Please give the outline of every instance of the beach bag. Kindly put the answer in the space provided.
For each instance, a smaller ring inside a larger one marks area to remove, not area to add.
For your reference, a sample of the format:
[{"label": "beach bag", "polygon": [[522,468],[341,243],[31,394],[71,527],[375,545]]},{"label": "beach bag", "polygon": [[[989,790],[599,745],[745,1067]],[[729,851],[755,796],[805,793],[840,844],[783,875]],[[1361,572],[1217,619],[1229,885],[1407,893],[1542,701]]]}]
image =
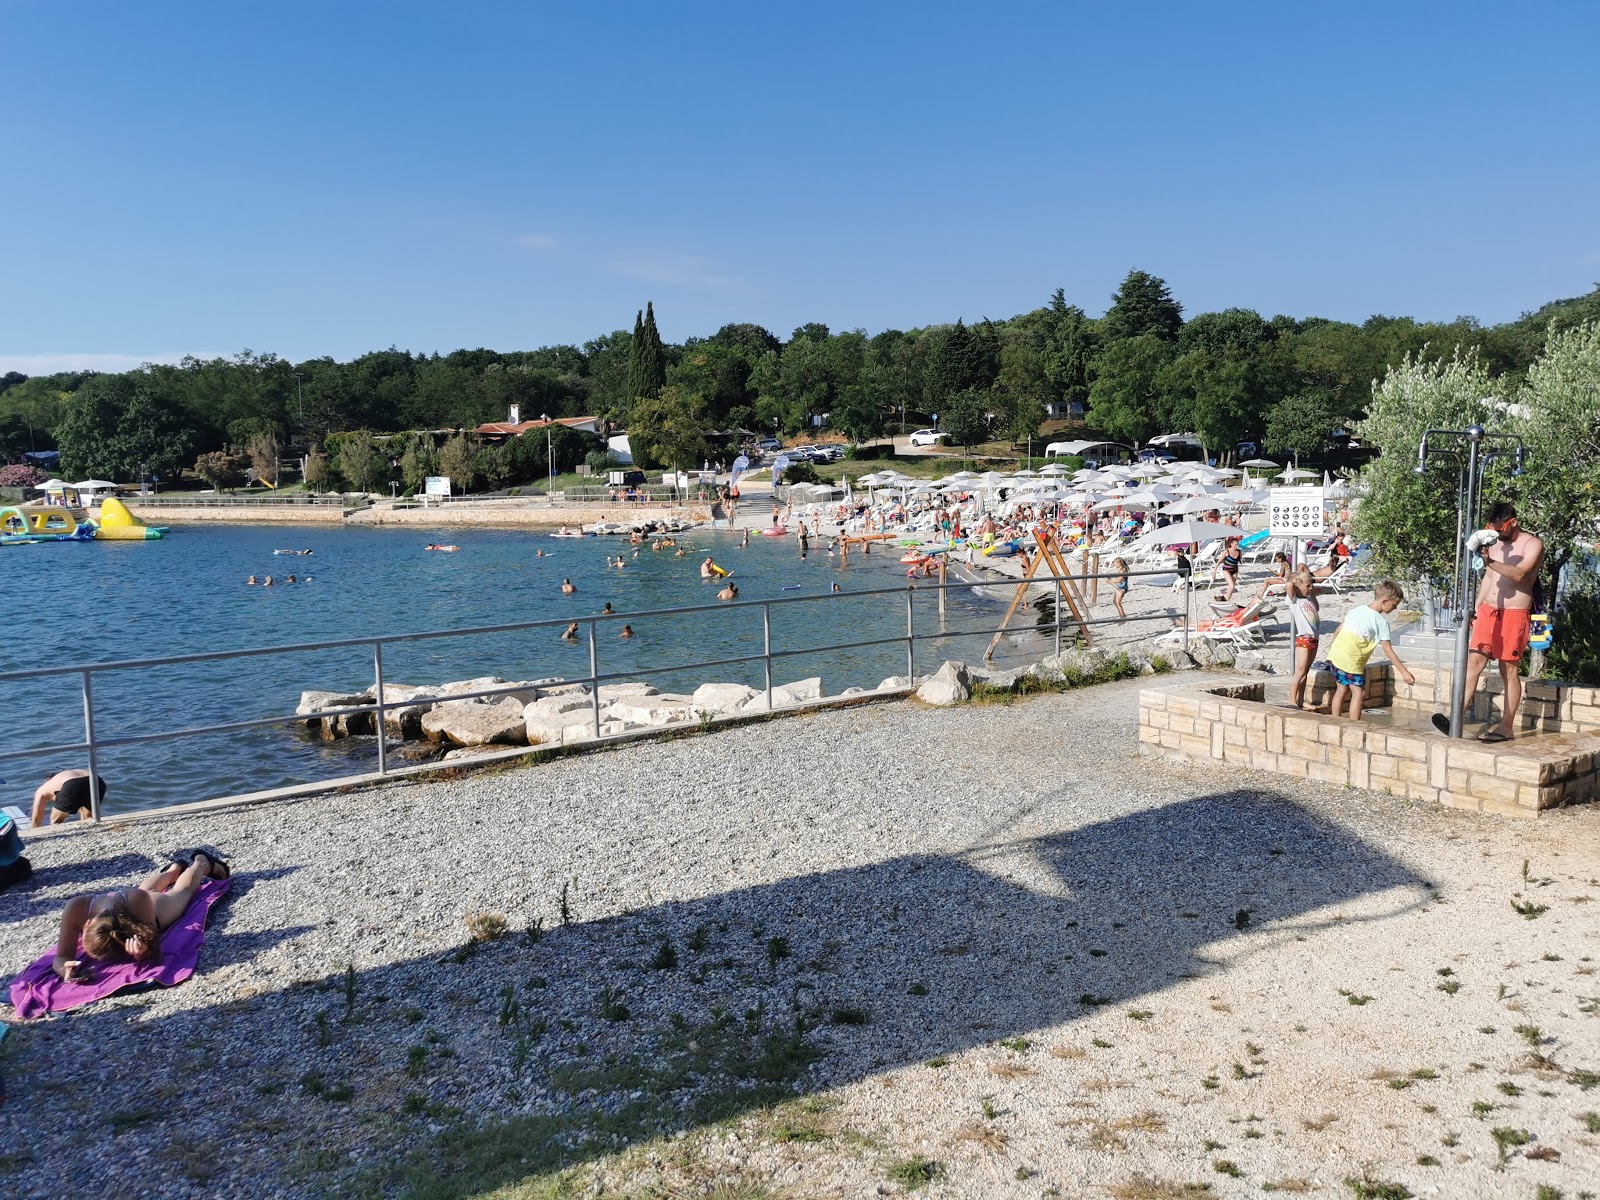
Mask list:
[{"label": "beach bag", "polygon": [[30,861],[22,855],[22,842],[14,820],[6,817],[0,824],[0,891],[31,878],[33,872]]}]

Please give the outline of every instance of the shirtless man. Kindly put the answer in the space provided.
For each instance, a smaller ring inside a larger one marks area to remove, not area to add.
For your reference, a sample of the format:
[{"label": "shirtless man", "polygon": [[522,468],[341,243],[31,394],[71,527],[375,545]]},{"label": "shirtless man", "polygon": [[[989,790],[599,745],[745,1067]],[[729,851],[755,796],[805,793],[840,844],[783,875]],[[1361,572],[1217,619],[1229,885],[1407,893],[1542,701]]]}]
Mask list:
[{"label": "shirtless man", "polygon": [[[1499,540],[1481,549],[1485,571],[1476,599],[1476,613],[1470,632],[1470,645],[1463,704],[1470,706],[1487,663],[1492,659],[1498,663],[1504,686],[1503,711],[1500,722],[1480,735],[1480,742],[1495,743],[1511,740],[1522,694],[1518,665],[1528,646],[1534,586],[1544,553],[1543,540],[1521,528],[1512,503],[1501,500],[1492,506],[1486,527],[1499,535]],[[1440,713],[1434,717],[1434,725],[1448,731],[1449,719]]]},{"label": "shirtless man", "polygon": [[[38,828],[44,823],[47,806],[50,824],[61,823],[76,815],[83,820],[91,819],[91,797],[88,771],[80,769],[71,769],[58,772],[44,781],[34,793],[31,820],[32,826]],[[98,788],[102,804],[107,793],[104,778],[98,780]]]}]

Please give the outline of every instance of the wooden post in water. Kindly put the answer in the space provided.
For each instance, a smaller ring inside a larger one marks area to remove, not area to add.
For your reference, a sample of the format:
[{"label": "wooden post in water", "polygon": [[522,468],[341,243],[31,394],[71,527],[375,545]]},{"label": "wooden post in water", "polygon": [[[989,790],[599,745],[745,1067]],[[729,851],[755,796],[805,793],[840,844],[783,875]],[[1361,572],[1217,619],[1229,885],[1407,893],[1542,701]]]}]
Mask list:
[{"label": "wooden post in water", "polygon": [[[1100,571],[1100,556],[1097,550],[1093,555],[1092,578],[1090,582],[1090,605],[1097,603],[1098,595],[1098,586]],[[1090,572],[1089,561],[1090,557],[1086,552],[1085,559],[1086,574]]]}]

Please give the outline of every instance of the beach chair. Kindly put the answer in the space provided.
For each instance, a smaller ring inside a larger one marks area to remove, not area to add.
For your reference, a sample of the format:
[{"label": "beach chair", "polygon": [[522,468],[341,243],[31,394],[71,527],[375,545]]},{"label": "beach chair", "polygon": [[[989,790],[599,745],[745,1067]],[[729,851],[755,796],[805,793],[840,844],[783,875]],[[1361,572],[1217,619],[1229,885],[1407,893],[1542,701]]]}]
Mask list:
[{"label": "beach chair", "polygon": [[[1275,607],[1258,598],[1241,607],[1234,608],[1187,630],[1189,638],[1199,637],[1216,642],[1227,642],[1239,647],[1258,646],[1264,642],[1266,634],[1265,621],[1277,612]],[[1181,645],[1185,636],[1185,627],[1179,626],[1157,637],[1154,643],[1159,646]],[[1226,606],[1212,606],[1219,609]]]}]

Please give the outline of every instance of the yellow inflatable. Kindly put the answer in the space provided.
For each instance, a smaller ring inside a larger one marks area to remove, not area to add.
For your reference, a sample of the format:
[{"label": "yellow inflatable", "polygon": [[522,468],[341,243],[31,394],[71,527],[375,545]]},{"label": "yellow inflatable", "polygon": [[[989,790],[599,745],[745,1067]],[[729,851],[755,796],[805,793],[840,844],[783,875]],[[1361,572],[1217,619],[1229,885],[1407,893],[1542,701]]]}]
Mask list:
[{"label": "yellow inflatable", "polygon": [[115,540],[132,541],[161,539],[166,531],[165,527],[146,526],[141,520],[133,515],[122,501],[108,496],[101,504],[99,521],[96,526],[94,536],[96,540]]}]

